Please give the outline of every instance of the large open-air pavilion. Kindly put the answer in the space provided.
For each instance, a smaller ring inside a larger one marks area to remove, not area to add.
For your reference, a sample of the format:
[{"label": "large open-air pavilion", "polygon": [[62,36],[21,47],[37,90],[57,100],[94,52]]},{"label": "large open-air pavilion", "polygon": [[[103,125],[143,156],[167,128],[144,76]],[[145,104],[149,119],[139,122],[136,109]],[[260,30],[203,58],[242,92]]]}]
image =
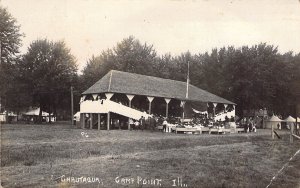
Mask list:
[{"label": "large open-air pavilion", "polygon": [[92,86],[82,93],[80,104],[80,123],[82,128],[89,128],[110,130],[111,129],[129,129],[129,119],[139,120],[142,116],[146,118],[153,114],[167,118],[174,117],[189,118],[192,111],[210,111],[216,118],[216,109],[223,112],[219,114],[220,119],[224,118],[224,112],[228,112],[234,117],[235,113],[235,103],[196,87],[186,82],[179,81],[125,72],[112,70],[103,77]]}]

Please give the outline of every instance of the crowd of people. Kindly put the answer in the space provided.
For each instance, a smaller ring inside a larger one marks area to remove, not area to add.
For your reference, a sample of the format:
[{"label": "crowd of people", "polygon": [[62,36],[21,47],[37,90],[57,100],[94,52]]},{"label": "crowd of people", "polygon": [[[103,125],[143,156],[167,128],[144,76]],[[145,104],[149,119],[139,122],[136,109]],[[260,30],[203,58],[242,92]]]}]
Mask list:
[{"label": "crowd of people", "polygon": [[140,116],[142,117],[138,120],[136,120],[130,119],[129,122],[129,129],[132,130],[142,130],[142,131],[146,129],[155,130],[157,122],[157,119],[154,117],[150,117],[146,119],[144,116]]},{"label": "crowd of people", "polygon": [[[158,127],[162,127],[162,132],[166,132],[167,125],[170,124],[176,125],[176,127],[184,127],[189,126],[193,127],[197,126],[213,128],[230,128],[229,124],[231,123],[229,122],[235,122],[235,119],[232,117],[228,118],[226,116],[224,121],[218,120],[219,121],[214,121],[212,117],[205,114],[200,116],[195,116],[188,121],[183,123],[180,117],[172,117],[166,118],[162,116],[154,115],[152,115],[152,117],[147,118],[143,116],[138,120],[130,119],[129,122],[129,129],[132,130],[139,130],[143,131],[145,130],[149,130],[153,131],[158,129]],[[238,127],[242,127],[244,128],[244,132],[256,132],[256,123],[253,118],[243,118],[237,122]]]}]

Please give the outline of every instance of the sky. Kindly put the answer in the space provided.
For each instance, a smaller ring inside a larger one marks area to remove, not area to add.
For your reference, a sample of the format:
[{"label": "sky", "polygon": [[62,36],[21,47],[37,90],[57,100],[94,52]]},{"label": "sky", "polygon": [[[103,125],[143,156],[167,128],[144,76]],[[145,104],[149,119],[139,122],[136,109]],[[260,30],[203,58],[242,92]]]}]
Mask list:
[{"label": "sky", "polygon": [[71,53],[76,57],[79,70],[83,69],[88,59],[99,54],[108,48],[112,48],[123,39],[132,35],[143,43],[153,44],[159,55],[167,53],[174,55],[179,55],[184,52],[189,51],[194,54],[209,52],[214,48],[231,46],[240,47],[244,45],[254,45],[263,42],[277,46],[281,53],[292,51],[300,53],[300,0],[182,0],[154,0],[148,1],[142,0],[29,0],[0,0],[0,4],[8,10],[21,26],[21,32],[25,34],[20,53],[26,53],[29,46],[32,41],[46,38],[53,41],[64,40]]}]

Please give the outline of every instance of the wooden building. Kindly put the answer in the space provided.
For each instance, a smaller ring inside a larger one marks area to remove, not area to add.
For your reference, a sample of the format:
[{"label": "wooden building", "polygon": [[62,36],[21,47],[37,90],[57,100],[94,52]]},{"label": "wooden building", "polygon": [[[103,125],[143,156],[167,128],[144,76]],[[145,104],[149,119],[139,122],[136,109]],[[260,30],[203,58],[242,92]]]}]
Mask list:
[{"label": "wooden building", "polygon": [[184,116],[185,110],[182,111],[183,113],[178,114],[178,109],[185,109],[185,106],[195,103],[202,103],[205,108],[212,108],[214,112],[217,106],[222,107],[226,112],[226,108],[231,108],[231,110],[235,110],[235,103],[196,87],[185,82],[131,73],[112,70],[83,93],[82,94],[80,105],[80,115],[81,127],[84,128],[111,129],[111,124],[119,124],[114,128],[127,127],[128,125],[129,118],[137,120],[142,116],[147,117],[151,114],[155,113],[166,117],[173,116]]}]

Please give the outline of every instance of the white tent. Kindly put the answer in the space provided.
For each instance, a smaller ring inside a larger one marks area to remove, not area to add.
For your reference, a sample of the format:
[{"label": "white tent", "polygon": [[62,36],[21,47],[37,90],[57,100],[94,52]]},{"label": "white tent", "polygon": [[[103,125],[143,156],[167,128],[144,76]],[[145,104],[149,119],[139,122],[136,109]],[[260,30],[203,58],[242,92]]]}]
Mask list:
[{"label": "white tent", "polygon": [[[40,110],[40,108],[36,108],[36,109],[29,110],[28,112],[24,113],[24,115],[33,116],[39,116]],[[49,116],[49,113],[42,111],[42,116]]]},{"label": "white tent", "polygon": [[8,120],[6,118],[8,115],[9,120],[12,121],[17,121],[17,114],[16,114],[12,112],[3,111],[5,112],[1,113],[0,114],[0,122],[4,122]]},{"label": "white tent", "polygon": [[296,122],[296,119],[291,116],[289,116],[284,120],[282,121],[286,122]]},{"label": "white tent", "polygon": [[[295,124],[296,123],[296,119],[291,116],[290,116],[284,120],[287,124],[287,128],[290,129],[290,126]],[[298,116],[297,118],[297,125],[298,123],[299,124],[300,120],[299,122],[300,118]],[[299,126],[299,125],[298,125],[297,129]]]},{"label": "white tent", "polygon": [[278,128],[276,129],[281,129],[281,122],[283,121],[276,116],[274,114],[270,119],[266,121],[266,128],[272,128],[272,125],[275,129]]},{"label": "white tent", "polygon": [[[29,112],[23,113],[23,115],[28,116],[39,116],[40,110],[40,108],[36,108],[34,109],[27,111]],[[49,122],[49,113],[42,111],[42,115],[43,119],[47,122]],[[56,118],[52,116],[54,115],[52,113],[51,115],[51,120],[52,122],[56,121]]]},{"label": "white tent", "polygon": [[289,130],[292,125],[293,127],[293,125],[296,121],[296,119],[291,116],[289,116],[283,121],[286,122],[287,127]]},{"label": "white tent", "polygon": [[80,111],[79,111],[75,114],[74,115],[74,120],[78,122],[80,121]]}]

